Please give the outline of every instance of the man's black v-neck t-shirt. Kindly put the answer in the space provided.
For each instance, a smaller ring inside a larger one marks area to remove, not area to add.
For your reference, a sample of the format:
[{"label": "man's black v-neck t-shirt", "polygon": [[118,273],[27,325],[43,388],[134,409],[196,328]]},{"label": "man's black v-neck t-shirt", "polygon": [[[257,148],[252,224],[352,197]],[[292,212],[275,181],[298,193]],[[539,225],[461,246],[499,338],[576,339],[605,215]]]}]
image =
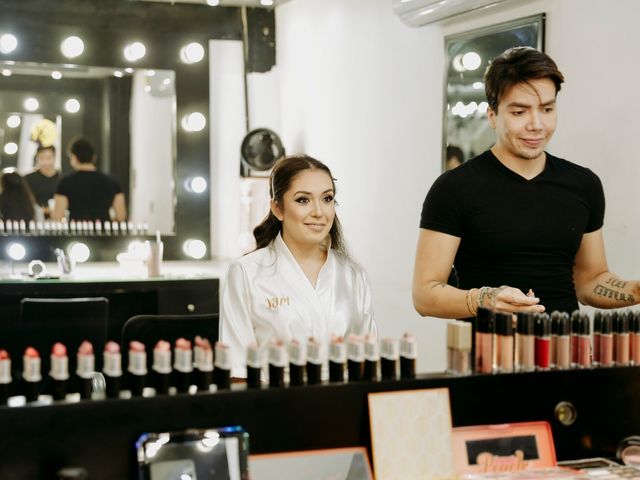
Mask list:
[{"label": "man's black v-neck t-shirt", "polygon": [[591,170],[548,154],[544,170],[535,178],[528,180],[504,166],[490,150],[439,176],[429,191],[423,205],[420,227],[452,235],[462,239],[454,263],[461,289],[508,285],[526,292],[531,288],[549,313],[554,310],[571,311],[578,307],[572,273],[575,256],[584,234],[600,229],[603,224],[605,205],[604,194],[600,180]]}]

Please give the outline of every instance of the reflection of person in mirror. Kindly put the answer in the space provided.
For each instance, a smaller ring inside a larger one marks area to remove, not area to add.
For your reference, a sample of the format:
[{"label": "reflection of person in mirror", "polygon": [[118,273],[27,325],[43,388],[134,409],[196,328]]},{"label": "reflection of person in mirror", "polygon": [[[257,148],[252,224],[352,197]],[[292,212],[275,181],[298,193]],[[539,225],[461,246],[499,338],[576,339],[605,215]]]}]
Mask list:
[{"label": "reflection of person in mirror", "polygon": [[[488,120],[497,137],[495,145],[489,150],[440,176],[431,187],[423,205],[413,282],[413,297],[416,310],[422,315],[450,318],[473,318],[479,306],[514,312],[572,311],[578,308],[578,302],[600,308],[626,307],[640,302],[640,282],[622,280],[608,270],[602,231],[605,207],[603,188],[598,177],[589,169],[551,155],[544,150],[556,130],[557,118],[556,97],[565,79],[553,60],[545,54],[532,48],[519,47],[508,50],[493,60],[485,74],[485,90],[489,105]],[[457,268],[460,289],[446,284],[452,263]]]},{"label": "reflection of person in mirror", "polygon": [[55,164],[56,158],[56,150],[54,146],[38,146],[34,161],[35,170],[24,177],[35,197],[37,203],[43,210],[46,219],[50,215],[49,205],[49,201],[52,201],[57,188],[60,176]]},{"label": "reflection of person in mirror", "polygon": [[464,154],[461,148],[454,145],[449,145],[446,149],[446,162],[445,166],[446,170],[451,170],[461,165],[464,161]]},{"label": "reflection of person in mirror", "polygon": [[41,209],[39,212],[36,205],[34,196],[29,186],[23,177],[13,169],[4,170],[0,178],[0,217],[4,220],[21,220],[28,222],[33,220],[37,221],[43,219]]},{"label": "reflection of person in mirror", "polygon": [[294,339],[306,342],[310,336],[328,344],[333,334],[342,337],[350,334],[363,335],[376,332],[372,309],[370,287],[364,271],[347,253],[335,209],[335,183],[328,167],[313,158],[303,155],[284,156],[275,164],[270,181],[271,209],[264,221],[254,229],[257,249],[233,263],[228,272],[221,303],[220,339],[230,347],[233,377],[246,377],[246,348],[252,343],[264,350],[270,341],[277,339],[287,343]]},{"label": "reflection of person in mirror", "polygon": [[[82,138],[76,138],[71,141],[68,148],[71,166],[75,171],[60,180],[54,199],[55,206],[50,218],[59,220],[65,217],[65,210],[69,211],[69,220],[99,220],[104,222],[108,220],[123,221],[127,218],[125,198],[122,188],[117,180],[109,175],[98,171],[96,167],[96,156],[94,147],[89,140]],[[111,209],[114,215],[109,214]]]}]

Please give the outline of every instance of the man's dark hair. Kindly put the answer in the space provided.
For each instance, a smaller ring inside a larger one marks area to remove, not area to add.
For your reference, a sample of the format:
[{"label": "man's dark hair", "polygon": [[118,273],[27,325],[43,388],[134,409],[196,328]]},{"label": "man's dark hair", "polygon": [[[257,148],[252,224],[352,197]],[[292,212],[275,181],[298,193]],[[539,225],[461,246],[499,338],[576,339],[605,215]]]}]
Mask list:
[{"label": "man's dark hair", "polygon": [[41,145],[38,145],[36,152],[36,157],[40,152],[44,151],[49,150],[55,155],[56,149],[54,145],[45,146]]},{"label": "man's dark hair", "polygon": [[454,157],[457,158],[460,163],[464,163],[465,159],[464,154],[461,148],[454,145],[450,145],[446,147],[446,160],[448,160]]},{"label": "man's dark hair", "polygon": [[515,47],[507,50],[492,60],[487,69],[484,76],[485,92],[489,106],[496,114],[502,96],[513,86],[520,83],[528,83],[533,80],[548,78],[555,84],[556,94],[561,90],[561,85],[564,81],[564,77],[553,60],[546,54],[530,47]]},{"label": "man's dark hair", "polygon": [[74,154],[80,163],[93,163],[95,159],[95,149],[92,143],[86,138],[79,137],[71,140],[68,147],[67,151],[69,155]]}]

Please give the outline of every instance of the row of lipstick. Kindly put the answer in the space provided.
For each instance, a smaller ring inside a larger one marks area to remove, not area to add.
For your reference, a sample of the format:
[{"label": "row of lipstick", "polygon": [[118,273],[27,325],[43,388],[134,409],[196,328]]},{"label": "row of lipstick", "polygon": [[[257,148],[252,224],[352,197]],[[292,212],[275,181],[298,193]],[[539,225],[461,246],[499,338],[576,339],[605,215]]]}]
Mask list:
[{"label": "row of lipstick", "polygon": [[496,373],[527,372],[538,370],[617,366],[640,365],[640,312],[613,311],[609,312],[596,311],[593,320],[593,335],[590,316],[575,310],[572,314],[555,311],[550,315],[546,314],[518,313],[514,322],[513,314],[478,308],[475,329],[475,354],[472,361],[471,354],[472,335],[471,325],[465,322],[450,322],[448,329],[448,371],[460,374],[470,373],[472,369],[479,373]]},{"label": "row of lipstick", "polygon": [[[186,393],[193,383],[201,391],[208,391],[213,383],[220,389],[229,388],[230,380],[230,369],[227,347],[220,343],[216,344],[216,358],[214,370],[214,354],[209,340],[196,336],[193,348],[191,342],[183,338],[177,340],[173,352],[173,366],[171,347],[170,343],[162,340],[154,346],[153,355],[152,375],[148,379],[147,358],[144,344],[133,340],[129,345],[126,381],[132,396],[141,396],[145,387],[152,386],[157,394],[168,394],[172,382],[177,392]],[[51,350],[49,379],[51,394],[54,400],[62,400],[66,398],[70,385],[69,360],[66,347],[60,343],[56,343]],[[29,403],[38,400],[43,381],[40,355],[35,348],[29,347],[24,351],[21,385],[18,389]],[[115,342],[108,342],[104,348],[102,374],[105,380],[107,398],[116,398],[120,396],[123,373],[120,346]],[[76,383],[82,399],[92,399],[93,381],[95,373],[95,358],[93,348],[90,342],[84,341],[80,346],[77,353]],[[0,350],[0,405],[7,402],[12,381],[11,359],[5,350]]]},{"label": "row of lipstick", "polygon": [[[152,372],[150,376],[147,367],[147,356],[144,344],[133,340],[129,345],[126,381],[132,396],[141,396],[145,387],[153,387],[155,394],[168,394],[172,385],[178,393],[188,393],[194,384],[198,391],[210,391],[213,384],[218,389],[229,389],[231,362],[228,347],[220,341],[215,344],[215,354],[208,339],[196,337],[193,346],[189,340],[181,338],[176,341],[172,356],[171,345],[165,341],[158,341],[153,350]],[[413,335],[405,334],[401,340],[386,338],[379,344],[374,336],[363,337],[349,336],[347,340],[337,337],[329,344],[329,380],[333,382],[378,380],[380,371],[383,379],[414,378],[416,373],[417,346]],[[270,387],[285,386],[285,371],[289,371],[288,385],[318,384],[322,382],[323,345],[311,338],[306,344],[294,339],[287,347],[279,340],[271,342],[268,349],[268,374]],[[66,346],[57,342],[52,348],[48,378],[53,400],[66,399],[70,384],[69,363]],[[28,403],[38,400],[43,381],[40,355],[34,347],[28,347],[23,354],[23,366],[20,390]],[[114,342],[108,342],[104,348],[102,374],[105,380],[106,398],[120,397],[123,373],[120,346]],[[92,344],[85,340],[79,347],[76,358],[77,368],[75,372],[80,398],[92,399],[95,359]],[[247,365],[247,383],[250,388],[261,388],[265,362],[258,347],[254,345],[248,348]],[[6,350],[0,350],[0,406],[8,401],[12,380],[11,360]]]},{"label": "row of lipstick", "polygon": [[[406,333],[401,339],[385,338],[379,343],[374,335],[363,336],[349,335],[346,340],[338,336],[332,338],[328,347],[329,382],[377,381],[381,377],[385,380],[394,380],[399,378],[416,378],[417,345],[413,335]],[[324,363],[323,344],[311,337],[306,343],[293,339],[287,346],[282,340],[272,340],[268,346],[268,382],[270,387],[281,387],[286,384],[285,373],[288,367],[288,385],[295,386],[320,384],[323,380],[322,372]],[[261,388],[265,362],[258,346],[252,343],[247,349],[247,384],[249,388]]]},{"label": "row of lipstick", "polygon": [[15,234],[39,236],[68,235],[79,235],[88,236],[95,235],[99,236],[106,235],[148,235],[149,226],[146,222],[143,223],[107,221],[72,220],[68,221],[47,221],[41,222],[18,220],[4,220],[0,219],[0,235],[11,235]]}]

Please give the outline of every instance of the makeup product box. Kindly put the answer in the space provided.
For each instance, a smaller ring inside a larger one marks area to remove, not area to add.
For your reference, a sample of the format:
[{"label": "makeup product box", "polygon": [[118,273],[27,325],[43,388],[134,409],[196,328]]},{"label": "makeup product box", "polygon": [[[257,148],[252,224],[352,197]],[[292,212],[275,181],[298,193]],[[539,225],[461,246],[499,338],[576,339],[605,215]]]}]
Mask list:
[{"label": "makeup product box", "polygon": [[556,457],[552,434],[550,426],[546,421],[494,425],[474,426],[454,428],[452,438],[455,467],[458,474],[502,473],[529,470],[551,468],[556,466]]}]

